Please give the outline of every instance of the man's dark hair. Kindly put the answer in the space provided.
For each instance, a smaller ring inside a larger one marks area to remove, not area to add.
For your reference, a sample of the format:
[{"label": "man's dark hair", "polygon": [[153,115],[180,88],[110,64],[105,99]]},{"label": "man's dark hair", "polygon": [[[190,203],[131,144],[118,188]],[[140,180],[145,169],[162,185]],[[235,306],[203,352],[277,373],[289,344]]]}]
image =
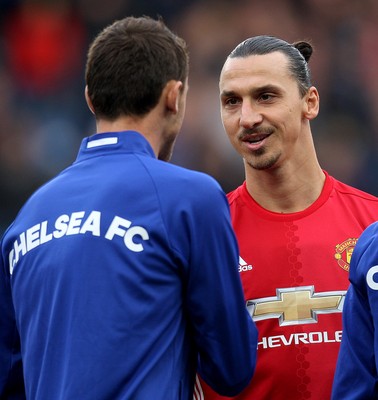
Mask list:
[{"label": "man's dark hair", "polygon": [[181,81],[185,84],[189,68],[189,56],[185,41],[170,30],[161,19],[155,20],[149,17],[128,17],[114,23],[103,30],[95,39],[89,48],[86,66],[85,77],[89,95],[97,118],[101,117],[106,119],[113,120],[122,115],[142,116],[149,112],[158,102],[165,84],[171,80]]},{"label": "man's dark hair", "polygon": [[289,64],[289,70],[298,83],[301,95],[304,96],[311,85],[311,77],[308,63],[313,51],[313,49],[310,43],[303,41],[296,42],[292,44],[272,36],[262,35],[249,38],[241,43],[230,53],[229,58],[246,57],[253,55],[263,55],[278,51],[282,52],[288,58]]}]

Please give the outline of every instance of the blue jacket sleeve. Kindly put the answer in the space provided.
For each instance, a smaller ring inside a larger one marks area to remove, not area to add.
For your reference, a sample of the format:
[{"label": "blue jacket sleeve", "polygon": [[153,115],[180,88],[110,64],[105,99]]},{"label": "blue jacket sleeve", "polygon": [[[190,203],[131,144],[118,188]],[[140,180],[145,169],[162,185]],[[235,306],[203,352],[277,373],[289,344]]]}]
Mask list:
[{"label": "blue jacket sleeve", "polygon": [[378,398],[377,371],[378,349],[378,223],[369,226],[363,233],[359,239],[352,256],[350,268],[350,286],[347,293],[343,310],[343,335],[334,380],[332,396],[332,400],[343,400],[362,399],[366,400]]},{"label": "blue jacket sleeve", "polygon": [[19,335],[17,331],[11,294],[10,279],[9,273],[5,268],[2,256],[0,256],[0,399],[15,400],[21,400],[26,399],[23,377]]},{"label": "blue jacket sleeve", "polygon": [[238,245],[232,228],[229,207],[225,194],[211,181],[204,181],[206,186],[196,190],[202,198],[192,202],[191,212],[186,216],[187,224],[191,233],[190,263],[187,275],[186,304],[194,330],[195,340],[199,353],[198,373],[215,391],[224,396],[234,396],[243,390],[251,380],[255,368],[257,348],[257,329],[247,311],[238,268]]}]

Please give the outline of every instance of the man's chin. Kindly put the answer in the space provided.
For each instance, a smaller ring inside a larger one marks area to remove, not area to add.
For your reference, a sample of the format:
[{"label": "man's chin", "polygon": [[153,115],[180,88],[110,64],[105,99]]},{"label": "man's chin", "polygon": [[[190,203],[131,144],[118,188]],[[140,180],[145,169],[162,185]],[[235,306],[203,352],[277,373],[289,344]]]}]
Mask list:
[{"label": "man's chin", "polygon": [[277,164],[278,158],[257,157],[252,158],[246,159],[246,163],[252,168],[259,171],[263,171],[267,170],[274,169]]}]

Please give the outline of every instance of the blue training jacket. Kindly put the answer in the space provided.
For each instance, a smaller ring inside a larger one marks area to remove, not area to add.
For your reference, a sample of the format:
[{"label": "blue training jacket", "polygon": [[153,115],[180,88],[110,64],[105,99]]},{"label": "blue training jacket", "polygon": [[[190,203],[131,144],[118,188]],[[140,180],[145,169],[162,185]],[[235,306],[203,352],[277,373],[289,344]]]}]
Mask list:
[{"label": "blue training jacket", "polygon": [[373,223],[364,231],[358,240],[352,255],[350,266],[350,284],[346,296],[343,311],[343,333],[334,380],[332,395],[332,400],[368,400],[378,399],[378,267],[378,223]]},{"label": "blue training jacket", "polygon": [[1,247],[0,288],[0,398],[24,399],[22,365],[24,370],[25,393],[28,400],[165,400],[192,399],[196,370],[220,394],[231,396],[239,392],[249,383],[254,370],[257,344],[257,330],[246,310],[238,269],[238,247],[231,225],[227,199],[217,182],[207,175],[157,160],[147,140],[136,131],[97,134],[83,140],[77,160],[70,166],[31,196],[3,237]]}]

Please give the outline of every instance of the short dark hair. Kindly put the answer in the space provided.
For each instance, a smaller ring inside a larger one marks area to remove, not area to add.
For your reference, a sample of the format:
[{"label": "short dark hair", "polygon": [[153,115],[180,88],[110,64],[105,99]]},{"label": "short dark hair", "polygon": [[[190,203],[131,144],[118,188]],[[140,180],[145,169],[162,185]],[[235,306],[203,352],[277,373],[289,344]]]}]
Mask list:
[{"label": "short dark hair", "polygon": [[230,53],[229,58],[246,57],[253,55],[263,55],[278,51],[279,51],[286,55],[289,61],[289,69],[292,75],[298,82],[300,92],[303,97],[307,91],[311,86],[311,76],[308,64],[310,58],[313,52],[313,49],[310,43],[303,41],[299,41],[291,44],[281,39],[272,36],[264,35],[249,38],[241,43]]},{"label": "short dark hair", "polygon": [[189,68],[189,57],[186,42],[172,32],[164,23],[160,17],[156,20],[145,16],[139,18],[129,17],[116,21],[105,29],[95,38],[88,51],[85,75],[86,84],[88,88],[88,94],[97,117],[113,120],[121,115],[127,115],[142,116],[149,112],[158,102],[165,84],[171,80],[181,81],[185,84]]}]

